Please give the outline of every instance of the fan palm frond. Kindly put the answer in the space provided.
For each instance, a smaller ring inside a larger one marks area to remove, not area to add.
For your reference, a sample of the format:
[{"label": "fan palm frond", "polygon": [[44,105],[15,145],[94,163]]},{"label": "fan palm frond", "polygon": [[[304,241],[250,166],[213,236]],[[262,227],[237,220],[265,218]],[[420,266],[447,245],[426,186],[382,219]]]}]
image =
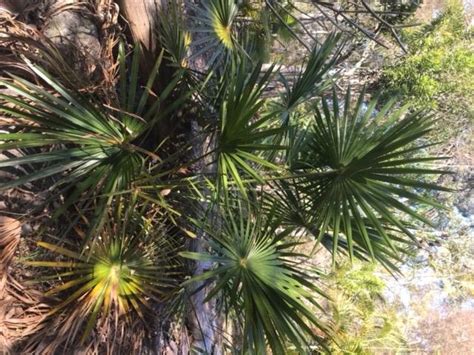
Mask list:
[{"label": "fan palm frond", "polygon": [[195,14],[192,18],[194,23],[190,30],[194,38],[192,45],[196,48],[192,55],[193,58],[208,52],[211,57],[206,61],[208,66],[211,67],[229,58],[232,53],[236,52],[239,48],[236,38],[235,20],[238,13],[238,7],[234,0],[205,0],[198,6],[194,7]]},{"label": "fan palm frond", "polygon": [[[336,240],[331,233],[321,233],[314,221],[316,217],[315,212],[311,207],[309,199],[304,190],[299,188],[300,181],[297,179],[288,179],[272,182],[270,192],[268,193],[264,208],[265,212],[273,211],[280,216],[281,226],[293,230],[297,233],[304,230],[306,236],[311,236],[320,240],[322,246],[335,256],[340,254],[343,255],[348,255],[364,261],[369,261],[371,256],[367,249],[359,245],[364,245],[364,240],[362,235],[358,229],[353,229],[350,241],[342,232]],[[371,241],[374,257],[384,266],[389,270],[398,270],[394,261],[401,261],[399,253],[409,253],[409,244],[406,240],[402,238],[388,225],[384,226],[387,234],[397,247],[395,251],[386,245],[383,239],[375,228],[371,226],[370,221],[365,220],[367,234]]]},{"label": "fan palm frond", "polygon": [[242,175],[247,176],[259,182],[264,182],[257,166],[276,169],[276,165],[258,155],[259,151],[269,150],[273,151],[281,148],[270,142],[264,141],[282,132],[283,128],[272,128],[269,124],[275,116],[271,113],[261,114],[262,108],[265,102],[262,98],[262,93],[267,84],[273,68],[270,68],[260,79],[261,65],[256,66],[250,75],[246,72],[246,66],[243,64],[232,70],[226,83],[220,106],[218,142],[218,170],[219,178],[226,190],[228,186],[228,178],[229,176],[245,196],[246,194]]},{"label": "fan palm frond", "polygon": [[343,45],[338,45],[341,40],[341,33],[331,33],[321,46],[315,45],[308,58],[304,69],[298,75],[294,83],[291,85],[283,78],[286,89],[282,99],[282,119],[283,123],[287,123],[291,112],[299,105],[310,97],[314,97],[319,95],[332,86],[329,72],[334,66],[338,59],[343,48]]},{"label": "fan palm frond", "polygon": [[92,242],[87,245],[85,250],[64,247],[60,245],[41,241],[37,245],[57,255],[62,259],[28,261],[26,264],[36,267],[43,267],[56,270],[52,275],[43,277],[43,281],[62,280],[45,294],[58,297],[60,301],[52,307],[49,317],[60,316],[66,319],[65,323],[71,331],[68,336],[73,344],[79,331],[82,342],[89,336],[99,317],[104,318],[121,316],[127,323],[136,319],[135,315],[145,321],[145,311],[150,308],[152,302],[164,302],[177,287],[181,275],[180,264],[176,258],[178,250],[178,240],[166,223],[156,212],[147,211],[146,206],[140,207],[133,201],[120,201],[104,226],[102,233]]},{"label": "fan palm frond", "polygon": [[215,281],[215,285],[208,295],[206,301],[219,294],[223,295],[230,308],[228,312],[232,311],[243,317],[244,349],[252,353],[261,354],[266,352],[267,343],[275,354],[285,354],[287,340],[304,354],[309,342],[322,340],[313,331],[312,326],[326,333],[326,328],[315,315],[310,306],[319,307],[314,298],[315,293],[322,294],[313,281],[314,275],[296,262],[298,257],[305,257],[293,251],[295,243],[283,240],[285,233],[277,233],[277,225],[270,215],[266,215],[244,208],[240,203],[238,207],[230,208],[224,213],[222,229],[218,230],[209,226],[202,226],[210,237],[209,243],[211,250],[210,254],[187,252],[181,254],[190,259],[213,263],[216,267],[194,278],[189,282],[207,280]]},{"label": "fan palm frond", "polygon": [[127,68],[124,47],[120,46],[119,50],[120,86],[119,99],[115,107],[106,106],[100,103],[88,100],[81,94],[67,89],[43,69],[29,62],[27,66],[52,90],[48,90],[41,84],[37,84],[11,74],[6,78],[0,80],[0,84],[11,90],[14,94],[10,95],[0,94],[0,110],[18,120],[15,128],[16,132],[0,134],[0,150],[20,150],[23,155],[1,161],[0,167],[31,166],[34,170],[12,181],[1,183],[0,188],[7,189],[54,176],[56,181],[52,189],[58,187],[73,191],[57,214],[61,213],[87,191],[90,196],[103,196],[102,203],[107,200],[116,192],[128,188],[133,180],[141,171],[146,161],[161,161],[157,154],[141,148],[141,144],[147,133],[160,119],[182,103],[183,98],[179,98],[168,107],[163,108],[162,103],[171,93],[179,78],[172,81],[160,95],[152,95],[151,91],[161,62],[161,55],[158,59],[142,93],[139,92],[138,73],[140,50],[136,46],[130,68]]},{"label": "fan palm frond", "polygon": [[328,233],[333,238],[334,255],[338,247],[339,237],[344,239],[351,257],[355,254],[355,245],[365,250],[373,259],[380,250],[395,254],[400,250],[394,243],[403,240],[394,236],[393,229],[415,241],[414,236],[403,216],[431,225],[430,221],[416,211],[415,204],[425,204],[435,207],[443,207],[432,199],[421,194],[421,190],[449,190],[434,184],[425,182],[412,176],[444,174],[449,172],[424,166],[424,164],[447,158],[419,156],[428,145],[418,143],[418,139],[429,132],[433,121],[431,116],[421,112],[407,112],[405,107],[392,112],[394,101],[387,103],[379,112],[375,112],[377,100],[372,100],[364,111],[363,92],[352,111],[350,90],[348,90],[343,110],[335,93],[331,98],[332,106],[327,100],[323,100],[320,108],[316,109],[315,121],[303,144],[297,145],[298,153],[292,153],[294,161],[295,174],[301,174],[294,185],[305,204],[304,211],[311,211],[311,217],[304,222],[311,225],[319,240]]},{"label": "fan palm frond", "polygon": [[171,2],[168,7],[159,13],[160,20],[159,21],[157,33],[161,46],[166,50],[166,58],[174,65],[181,68],[187,67],[188,63],[187,63],[189,48],[191,44],[191,33],[185,29],[185,22],[184,17],[180,8],[180,4],[175,2]]}]

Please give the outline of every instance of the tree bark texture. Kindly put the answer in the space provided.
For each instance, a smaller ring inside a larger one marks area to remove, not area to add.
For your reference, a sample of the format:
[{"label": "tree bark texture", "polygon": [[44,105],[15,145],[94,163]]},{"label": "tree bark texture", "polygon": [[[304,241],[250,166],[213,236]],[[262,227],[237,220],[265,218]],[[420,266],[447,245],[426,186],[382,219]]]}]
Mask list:
[{"label": "tree bark texture", "polygon": [[158,17],[157,15],[159,10],[166,4],[166,0],[117,0],[121,13],[127,21],[134,39],[142,44],[146,51],[152,53],[156,53],[157,44],[155,32]]}]

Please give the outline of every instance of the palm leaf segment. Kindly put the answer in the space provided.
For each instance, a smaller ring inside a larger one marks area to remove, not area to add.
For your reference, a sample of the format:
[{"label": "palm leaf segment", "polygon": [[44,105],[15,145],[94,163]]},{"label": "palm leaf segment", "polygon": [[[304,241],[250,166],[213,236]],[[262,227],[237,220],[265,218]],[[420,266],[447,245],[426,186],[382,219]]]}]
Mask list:
[{"label": "palm leaf segment", "polygon": [[237,69],[232,70],[226,83],[220,104],[218,148],[218,173],[224,187],[228,186],[229,175],[244,195],[247,195],[242,176],[248,176],[259,182],[263,182],[263,179],[255,165],[275,169],[275,165],[258,155],[258,151],[273,150],[280,148],[267,139],[281,132],[283,128],[272,128],[269,124],[275,115],[271,113],[260,114],[265,103],[261,97],[272,71],[271,67],[260,79],[261,65],[256,66],[250,76],[246,74],[245,65],[241,64]]},{"label": "palm leaf segment", "polygon": [[268,342],[274,354],[286,354],[285,343],[287,339],[303,353],[309,339],[319,342],[319,339],[311,328],[310,324],[321,330],[326,331],[308,305],[319,307],[313,298],[314,294],[321,292],[310,279],[314,277],[300,266],[296,266],[295,259],[302,255],[292,252],[295,244],[282,241],[283,235],[277,235],[274,225],[262,217],[256,217],[239,207],[235,210],[229,209],[224,218],[225,223],[220,233],[213,230],[206,231],[212,237],[209,243],[212,250],[209,254],[186,252],[181,255],[191,259],[215,263],[217,266],[213,269],[195,277],[190,281],[215,280],[215,288],[208,294],[206,301],[220,293],[224,295],[226,302],[231,308],[228,312],[233,311],[243,317],[244,349],[256,354],[265,354]]},{"label": "palm leaf segment", "polygon": [[387,103],[377,114],[375,110],[377,99],[372,100],[364,112],[363,92],[360,97],[354,110],[350,109],[351,96],[349,90],[346,96],[343,113],[336,95],[331,98],[332,106],[327,100],[323,100],[321,109],[316,109],[315,123],[303,143],[298,146],[299,154],[299,168],[293,163],[296,171],[308,174],[300,179],[296,187],[304,196],[307,211],[313,211],[311,220],[320,240],[326,232],[332,234],[334,251],[338,248],[338,240],[343,237],[351,258],[354,254],[354,243],[360,249],[365,251],[373,258],[388,253],[399,251],[393,241],[404,241],[390,232],[401,232],[414,240],[414,236],[405,223],[401,220],[401,216],[406,216],[427,224],[432,224],[415,210],[414,206],[419,203],[437,207],[442,207],[429,198],[423,197],[417,190],[430,189],[443,190],[447,189],[414,178],[413,175],[440,174],[448,172],[419,166],[421,164],[447,158],[419,156],[428,145],[416,143],[418,139],[430,131],[432,123],[431,117],[421,112],[408,112],[403,119],[399,119],[407,111],[403,108],[389,114],[394,105],[394,101]]},{"label": "palm leaf segment", "polygon": [[[108,220],[100,236],[88,245],[88,254],[83,254],[75,248],[66,248],[59,245],[40,241],[37,245],[63,257],[62,261],[29,261],[28,265],[51,268],[62,271],[56,272],[51,276],[45,276],[44,280],[62,280],[59,284],[48,291],[46,295],[60,295],[62,301],[51,308],[51,315],[62,312],[70,318],[66,324],[75,324],[75,329],[85,329],[81,338],[83,342],[90,334],[100,314],[103,318],[122,315],[127,320],[133,320],[132,314],[136,314],[144,320],[145,316],[144,311],[150,307],[150,301],[164,301],[179,284],[180,264],[176,258],[177,246],[163,221],[157,220],[153,217],[144,218],[141,213],[147,214],[143,209],[134,210],[137,206],[132,203],[126,208],[120,202],[115,218]],[[87,320],[86,326],[81,325]],[[80,309],[79,313],[72,311]]]}]

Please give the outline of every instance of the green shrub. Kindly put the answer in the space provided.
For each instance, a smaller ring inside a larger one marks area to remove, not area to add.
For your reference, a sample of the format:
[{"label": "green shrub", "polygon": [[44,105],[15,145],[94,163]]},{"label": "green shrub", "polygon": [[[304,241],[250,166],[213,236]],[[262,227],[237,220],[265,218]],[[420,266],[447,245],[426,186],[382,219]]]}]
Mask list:
[{"label": "green shrub", "polygon": [[331,283],[329,294],[332,299],[329,306],[334,324],[334,338],[330,345],[331,354],[368,354],[391,353],[402,348],[405,343],[395,308],[384,302],[382,294],[385,288],[385,282],[377,275],[373,264],[358,263],[352,266],[348,265],[339,266],[329,277]]},{"label": "green shrub", "polygon": [[453,0],[448,3],[444,12],[431,23],[420,28],[415,27],[405,31],[403,37],[409,48],[409,54],[393,64],[385,68],[383,74],[383,83],[388,87],[387,94],[391,95],[395,92],[400,93],[409,99],[416,106],[435,108],[439,107],[441,101],[446,100],[446,95],[456,95],[459,100],[454,100],[452,104],[464,103],[471,107],[473,99],[474,86],[473,81],[468,79],[474,76],[474,54],[471,41],[473,32],[466,23],[462,2],[458,0]]}]

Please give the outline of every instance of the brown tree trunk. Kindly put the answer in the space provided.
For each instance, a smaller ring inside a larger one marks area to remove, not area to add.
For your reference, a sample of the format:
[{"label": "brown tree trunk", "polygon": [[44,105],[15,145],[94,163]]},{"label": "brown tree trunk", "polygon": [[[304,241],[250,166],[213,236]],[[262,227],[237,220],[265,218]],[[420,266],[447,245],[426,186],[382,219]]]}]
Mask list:
[{"label": "brown tree trunk", "polygon": [[158,18],[158,12],[162,7],[166,5],[166,1],[160,0],[117,0],[121,13],[127,21],[134,39],[138,42],[141,43],[144,49],[151,54],[156,54],[157,44],[156,36],[154,32],[157,23],[156,22]]}]

